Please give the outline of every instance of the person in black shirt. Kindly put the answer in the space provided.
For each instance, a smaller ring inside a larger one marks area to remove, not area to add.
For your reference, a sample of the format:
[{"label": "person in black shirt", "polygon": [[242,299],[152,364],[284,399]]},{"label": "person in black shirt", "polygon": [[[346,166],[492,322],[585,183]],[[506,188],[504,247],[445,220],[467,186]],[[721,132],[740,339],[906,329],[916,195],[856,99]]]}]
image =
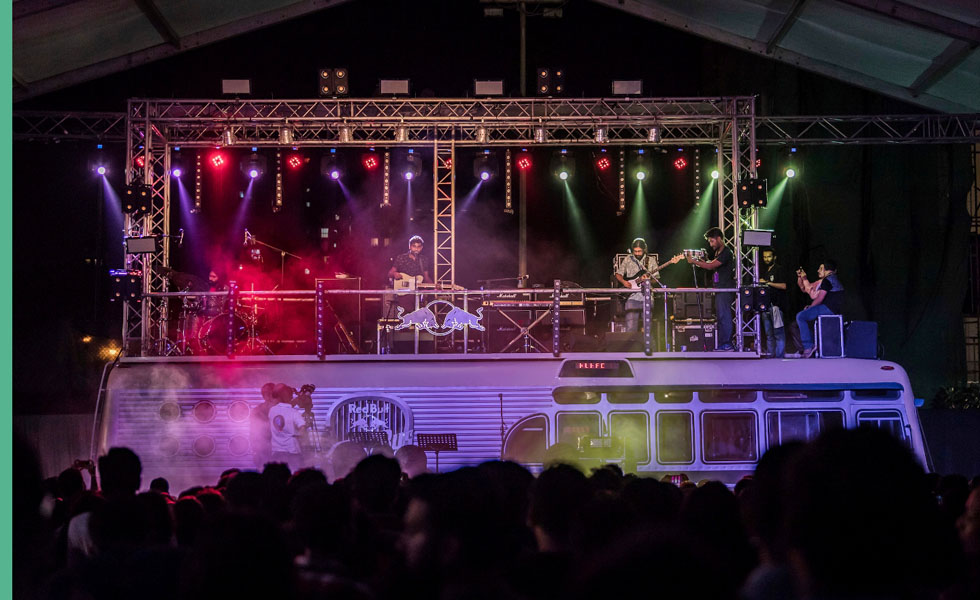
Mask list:
[{"label": "person in black shirt", "polygon": [[777,263],[775,253],[772,248],[762,249],[762,257],[765,268],[761,282],[770,289],[770,311],[760,314],[767,341],[767,350],[772,358],[781,358],[785,356],[785,344],[786,340],[783,316],[785,312],[784,304],[787,287],[787,281],[784,268]]},{"label": "person in black shirt", "polygon": [[840,315],[843,306],[844,289],[837,276],[837,263],[832,260],[825,260],[818,268],[818,275],[820,279],[812,283],[808,281],[805,272],[801,269],[797,271],[799,288],[811,297],[811,303],[797,314],[796,319],[800,332],[800,336],[804,359],[812,356],[816,350],[810,324],[822,315]]},{"label": "person in black shirt", "polygon": [[[708,261],[697,260],[692,257],[688,257],[688,262],[701,268],[713,271],[713,288],[735,288],[733,252],[724,243],[722,231],[714,226],[703,235],[708,242],[712,252],[712,258]],[[732,308],[735,298],[735,292],[717,292],[714,299],[718,328],[717,332],[719,345],[718,350],[725,351],[732,350],[733,317]]]},{"label": "person in black shirt", "polygon": [[409,252],[398,255],[394,260],[393,264],[388,274],[392,280],[422,277],[422,282],[428,283],[432,282],[425,260],[421,255],[423,248],[423,241],[421,237],[416,235],[409,240]]}]

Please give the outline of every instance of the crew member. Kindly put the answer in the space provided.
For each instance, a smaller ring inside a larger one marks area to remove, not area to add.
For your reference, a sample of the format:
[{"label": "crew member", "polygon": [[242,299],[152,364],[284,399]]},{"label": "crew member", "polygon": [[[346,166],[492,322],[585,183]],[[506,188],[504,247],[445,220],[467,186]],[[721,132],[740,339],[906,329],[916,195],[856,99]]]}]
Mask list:
[{"label": "crew member", "polygon": [[796,315],[796,320],[800,333],[802,354],[804,358],[812,357],[816,349],[810,324],[822,315],[840,315],[842,310],[844,299],[844,288],[837,277],[837,263],[833,260],[825,260],[818,268],[818,280],[812,283],[808,281],[805,271],[801,268],[797,271],[798,278],[797,282],[800,289],[809,295],[811,299],[810,304]]},{"label": "crew member", "polygon": [[422,255],[424,245],[421,237],[416,235],[409,240],[409,252],[404,253],[396,256],[388,275],[391,280],[414,278],[421,276],[424,283],[432,283],[432,279],[429,273],[425,259]]},{"label": "crew member", "polygon": [[269,411],[271,462],[285,463],[294,471],[302,467],[302,457],[299,436],[305,431],[306,423],[301,410],[292,404],[293,390],[283,384],[277,384],[273,392],[274,399],[276,403]]},{"label": "crew member", "polygon": [[[616,279],[626,288],[636,287],[630,283],[634,281],[637,285],[648,279],[656,280],[659,269],[656,258],[647,253],[647,244],[643,238],[635,238],[630,244],[630,255],[623,261],[615,275]],[[637,292],[629,296],[625,304],[625,330],[631,332],[641,330],[640,325],[643,306],[643,292]]]},{"label": "crew member", "polygon": [[784,268],[777,263],[777,257],[773,249],[767,248],[762,250],[762,257],[765,270],[762,281],[770,290],[769,302],[771,311],[760,314],[767,341],[767,349],[771,357],[782,359],[785,355],[785,348],[784,305],[787,288],[787,282]]},{"label": "crew member", "polygon": [[274,396],[275,384],[270,382],[262,385],[261,392],[263,402],[252,409],[250,415],[250,440],[255,467],[261,468],[269,459],[271,451],[271,435],[269,415],[271,409],[276,403]]},{"label": "crew member", "polygon": [[[735,288],[733,253],[724,242],[722,231],[716,227],[712,227],[703,236],[708,242],[712,252],[711,259],[707,261],[696,260],[693,256],[687,256],[687,262],[704,269],[713,271],[713,288]],[[732,309],[735,298],[735,292],[717,292],[714,296],[714,301],[718,330],[718,351],[732,351],[733,316]]]}]

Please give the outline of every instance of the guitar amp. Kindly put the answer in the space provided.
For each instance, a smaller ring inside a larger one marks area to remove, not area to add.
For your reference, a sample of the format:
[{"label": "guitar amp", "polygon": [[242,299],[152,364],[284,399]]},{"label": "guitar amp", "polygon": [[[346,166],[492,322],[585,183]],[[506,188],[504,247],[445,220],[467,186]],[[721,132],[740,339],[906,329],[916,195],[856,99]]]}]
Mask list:
[{"label": "guitar amp", "polygon": [[687,352],[694,352],[713,351],[717,349],[717,342],[716,329],[714,324],[695,324],[691,325],[674,325],[672,335],[673,347],[676,351]]}]

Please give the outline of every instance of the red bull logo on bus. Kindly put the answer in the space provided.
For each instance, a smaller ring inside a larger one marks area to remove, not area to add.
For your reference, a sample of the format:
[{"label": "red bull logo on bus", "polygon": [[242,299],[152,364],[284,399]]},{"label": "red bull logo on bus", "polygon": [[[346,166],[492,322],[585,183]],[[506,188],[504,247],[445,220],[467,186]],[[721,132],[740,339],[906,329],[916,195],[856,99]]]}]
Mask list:
[{"label": "red bull logo on bus", "polygon": [[[399,330],[414,327],[438,336],[443,336],[458,330],[468,327],[481,331],[486,330],[481,324],[483,307],[478,308],[475,315],[444,300],[434,300],[426,305],[405,314],[403,307],[399,307],[397,316],[401,322],[393,328]],[[438,308],[434,311],[433,306],[444,305],[450,307],[440,325],[436,314]]]}]

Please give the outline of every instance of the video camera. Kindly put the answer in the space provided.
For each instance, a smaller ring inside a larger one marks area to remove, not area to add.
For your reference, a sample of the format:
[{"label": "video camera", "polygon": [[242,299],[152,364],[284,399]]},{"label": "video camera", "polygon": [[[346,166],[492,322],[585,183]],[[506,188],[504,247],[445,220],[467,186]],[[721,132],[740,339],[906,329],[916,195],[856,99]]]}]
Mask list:
[{"label": "video camera", "polygon": [[291,389],[295,397],[292,402],[294,405],[304,410],[304,412],[312,412],[313,404],[312,394],[316,388],[314,384],[304,384],[299,390]]}]

